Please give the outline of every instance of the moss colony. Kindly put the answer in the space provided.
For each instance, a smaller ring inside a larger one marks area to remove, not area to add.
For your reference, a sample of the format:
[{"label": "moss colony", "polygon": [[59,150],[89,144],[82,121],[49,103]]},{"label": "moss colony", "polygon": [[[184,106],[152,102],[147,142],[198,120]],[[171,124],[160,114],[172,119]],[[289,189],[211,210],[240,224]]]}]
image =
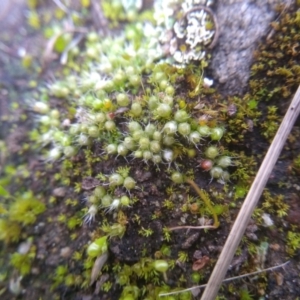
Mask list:
[{"label": "moss colony", "polygon": [[[61,299],[63,294],[73,300],[76,294],[93,293],[103,299],[158,299],[160,293],[178,290],[206,282],[243,198],[246,194],[255,174],[256,167],[255,152],[249,145],[255,140],[263,144],[274,136],[280,119],[276,111],[278,98],[291,96],[298,84],[299,58],[295,43],[299,38],[299,13],[283,15],[273,26],[275,33],[256,55],[257,61],[252,68],[253,75],[248,93],[242,97],[222,97],[213,87],[213,82],[207,75],[211,48],[216,42],[218,30],[213,10],[213,1],[155,1],[154,9],[146,10],[139,1],[101,1],[101,9],[108,21],[110,34],[99,34],[87,28],[90,5],[89,1],[81,1],[81,14],[67,12],[61,8],[54,11],[58,20],[72,18],[72,26],[64,27],[62,22],[48,22],[50,13],[37,10],[34,0],[30,2],[29,24],[38,29],[43,23],[44,33],[49,41],[41,72],[46,72],[50,65],[56,70],[46,84],[39,84],[32,92],[28,104],[37,123],[29,135],[30,141],[19,152],[25,154],[30,152],[41,158],[43,166],[6,165],[0,185],[3,201],[0,208],[0,238],[8,249],[15,252],[9,256],[9,264],[1,262],[5,267],[1,274],[3,282],[9,281],[9,291],[17,295],[35,281],[41,265],[47,268],[46,279],[48,287],[45,299]],[[266,190],[237,254],[244,257],[236,267],[244,273],[263,268],[270,241],[264,230],[273,226],[280,228],[289,208],[283,196]],[[219,299],[230,299],[239,295],[241,299],[252,299],[250,293],[262,295],[267,291],[266,275],[257,280],[257,287],[228,285],[220,293]],[[286,238],[286,252],[293,256],[299,248],[300,236],[296,227],[292,225]],[[164,297],[170,299],[193,299],[192,292]],[[56,67],[46,57],[59,53],[61,65]],[[25,57],[22,64],[31,69],[30,57]],[[24,181],[33,188],[29,190],[24,189]],[[264,103],[265,99],[271,102],[267,107]],[[1,144],[2,151],[6,150],[5,144]],[[7,293],[5,285],[1,293]]]}]

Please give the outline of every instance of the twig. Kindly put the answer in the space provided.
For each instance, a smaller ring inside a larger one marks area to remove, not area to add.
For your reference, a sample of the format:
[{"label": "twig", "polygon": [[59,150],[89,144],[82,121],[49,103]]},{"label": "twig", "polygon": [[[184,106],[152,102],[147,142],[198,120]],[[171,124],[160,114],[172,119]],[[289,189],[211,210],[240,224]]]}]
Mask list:
[{"label": "twig", "polygon": [[208,282],[207,286],[200,300],[213,300],[216,298],[219,289],[238,246],[240,242],[254,210],[278,158],[289,134],[300,112],[300,86],[297,91],[274,138],[272,143],[259,170],[255,179],[242,206],[236,220],[228,237],[221,253]]},{"label": "twig", "polygon": [[[262,270],[244,274],[242,275],[237,276],[224,279],[222,282],[223,283],[239,279],[255,275],[265,272],[274,270],[283,267],[284,267],[291,261],[288,261],[284,263],[277,266],[270,267]],[[178,291],[166,293],[162,293],[158,295],[161,297],[162,296],[166,296],[173,295],[185,292],[195,290],[193,289],[198,289],[203,288],[207,286],[207,284],[203,284],[203,285],[196,286]]]}]

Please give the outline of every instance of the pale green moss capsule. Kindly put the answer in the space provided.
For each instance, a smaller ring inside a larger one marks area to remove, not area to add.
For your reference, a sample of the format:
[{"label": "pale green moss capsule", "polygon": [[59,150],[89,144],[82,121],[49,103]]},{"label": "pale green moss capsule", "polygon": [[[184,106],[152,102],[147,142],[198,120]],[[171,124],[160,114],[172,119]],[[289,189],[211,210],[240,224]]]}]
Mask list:
[{"label": "pale green moss capsule", "polygon": [[229,181],[230,179],[230,175],[228,171],[223,171],[221,175],[221,179],[225,182]]},{"label": "pale green moss capsule", "polygon": [[219,154],[219,152],[218,148],[214,146],[211,146],[207,148],[205,152],[205,156],[208,158],[212,159],[216,158]]},{"label": "pale green moss capsule", "polygon": [[182,173],[178,172],[174,172],[173,174],[172,172],[171,179],[172,181],[177,184],[180,184],[184,182],[184,178]]},{"label": "pale green moss capsule", "polygon": [[175,134],[177,131],[177,122],[173,121],[170,121],[166,123],[163,129],[164,133],[170,135]]},{"label": "pale green moss capsule", "polygon": [[153,153],[159,153],[161,150],[160,142],[154,140],[150,142],[150,151]]},{"label": "pale green moss capsule", "polygon": [[152,138],[154,139],[152,140],[161,141],[162,137],[162,133],[158,131],[155,131],[153,134]]},{"label": "pale green moss capsule", "polygon": [[152,159],[153,155],[151,151],[145,150],[147,151],[143,151],[143,159],[146,161],[148,161]]},{"label": "pale green moss capsule", "polygon": [[218,141],[223,137],[224,131],[221,127],[216,127],[211,129],[211,133],[210,138],[213,140]]},{"label": "pale green moss capsule", "polygon": [[165,92],[167,95],[172,96],[175,94],[175,90],[173,86],[168,86],[167,88],[166,86]]},{"label": "pale green moss capsule", "polygon": [[78,136],[78,141],[79,145],[83,146],[84,145],[88,145],[89,141],[89,140],[88,136],[84,135],[85,134],[80,134],[79,138]]},{"label": "pale green moss capsule", "polygon": [[141,78],[140,76],[135,74],[136,75],[133,75],[129,77],[129,81],[131,85],[136,87],[140,85],[141,83]]},{"label": "pale green moss capsule", "polygon": [[80,124],[72,124],[69,129],[69,133],[72,135],[76,135],[80,133],[81,129],[80,128]]},{"label": "pale green moss capsule", "polygon": [[72,146],[66,146],[64,149],[64,155],[67,157],[71,157],[75,155],[76,153],[76,149]]},{"label": "pale green moss capsule", "polygon": [[123,143],[127,149],[132,150],[134,150],[136,147],[136,143],[132,137],[128,136],[124,139]]},{"label": "pale green moss capsule", "polygon": [[160,103],[162,104],[159,104],[156,110],[156,114],[160,117],[162,118],[166,118],[170,117],[172,110],[170,106],[170,105],[164,103]]},{"label": "pale green moss capsule", "polygon": [[198,131],[194,131],[190,133],[188,138],[191,143],[195,144],[195,145],[200,143],[201,137],[200,133]]},{"label": "pale green moss capsule", "polygon": [[58,110],[54,109],[55,110],[51,110],[50,113],[50,117],[55,119],[59,119],[60,115],[60,112]]},{"label": "pale green moss capsule", "polygon": [[182,122],[186,122],[189,118],[189,117],[188,113],[184,110],[179,110],[175,112],[174,116],[174,120],[180,123]]},{"label": "pale green moss capsule", "polygon": [[49,108],[48,104],[47,104],[43,102],[38,101],[34,103],[33,108],[34,111],[41,114],[45,114],[49,112],[50,108]]},{"label": "pale green moss capsule", "polygon": [[118,155],[125,156],[128,154],[128,150],[124,144],[119,144],[117,147],[117,149]]},{"label": "pale green moss capsule", "polygon": [[95,115],[95,122],[102,124],[103,123],[107,120],[106,115],[105,113],[101,112],[97,113]]},{"label": "pale green moss capsule", "polygon": [[159,85],[162,90],[164,90],[169,86],[169,82],[165,79],[164,79],[160,81]]},{"label": "pale green moss capsule", "polygon": [[163,137],[163,144],[167,146],[170,146],[174,144],[175,143],[175,139],[174,137],[170,135],[167,135]]},{"label": "pale green moss capsule", "polygon": [[212,178],[217,179],[222,178],[223,173],[223,169],[217,166],[213,167],[212,168],[210,171],[210,174]]},{"label": "pale green moss capsule", "polygon": [[123,206],[128,207],[130,204],[130,199],[129,197],[124,195],[124,197],[123,195],[120,199],[120,204]]},{"label": "pale green moss capsule", "polygon": [[107,241],[107,236],[105,236],[98,239],[93,242],[88,246],[87,251],[88,256],[93,257],[98,257],[98,256],[103,254],[103,253],[107,252],[108,248]]},{"label": "pale green moss capsule", "polygon": [[107,120],[104,124],[105,129],[108,131],[114,131],[116,129],[116,125],[114,121],[112,120]]},{"label": "pale green moss capsule", "polygon": [[180,123],[178,126],[178,131],[182,136],[186,137],[190,134],[191,130],[191,127],[189,123],[183,122],[184,123]]},{"label": "pale green moss capsule", "polygon": [[136,102],[132,103],[130,112],[134,117],[138,117],[141,116],[142,112],[142,107],[140,103]]},{"label": "pale green moss capsule", "polygon": [[128,129],[130,133],[135,132],[139,130],[142,130],[142,128],[140,124],[138,122],[134,121],[130,121],[128,124]]},{"label": "pale green moss capsule", "polygon": [[200,134],[201,136],[205,137],[210,135],[211,133],[211,132],[210,128],[206,125],[201,125],[199,126],[198,126],[197,130]]},{"label": "pale green moss capsule", "polygon": [[162,102],[169,105],[171,107],[173,106],[174,100],[172,96],[167,95],[163,97]]},{"label": "pale green moss capsule", "polygon": [[111,155],[116,154],[118,152],[118,148],[116,144],[108,144],[105,149],[106,149],[106,152]]},{"label": "pale green moss capsule", "polygon": [[119,93],[121,94],[118,94],[116,98],[117,100],[118,105],[124,107],[129,105],[130,101],[128,95],[123,93]]},{"label": "pale green moss capsule", "polygon": [[110,186],[119,186],[123,184],[124,180],[124,179],[120,174],[116,173],[115,173],[111,175],[110,174],[109,181]]},{"label": "pale green moss capsule", "polygon": [[154,154],[152,158],[152,162],[155,164],[160,164],[162,160],[162,159],[161,155],[157,154]]},{"label": "pale green moss capsule", "polygon": [[59,159],[61,157],[61,153],[62,154],[60,149],[58,148],[54,148],[50,150],[48,156],[49,159],[54,161],[55,160]]},{"label": "pale green moss capsule", "polygon": [[135,142],[139,142],[139,140],[145,136],[145,134],[143,130],[138,130],[134,132],[133,131],[132,138]]},{"label": "pale green moss capsule", "polygon": [[137,158],[142,158],[143,156],[143,151],[139,150],[136,150],[133,154],[134,157]]},{"label": "pale green moss capsule", "polygon": [[148,137],[151,138],[156,130],[156,126],[153,124],[149,123],[145,128],[145,132]]},{"label": "pale green moss capsule", "polygon": [[40,117],[39,121],[43,124],[47,126],[51,125],[51,119],[48,115],[44,115]]},{"label": "pale green moss capsule", "polygon": [[151,96],[148,101],[148,107],[151,111],[155,111],[153,110],[157,109],[158,105],[159,105],[159,101],[157,97],[155,96]]},{"label": "pale green moss capsule", "polygon": [[124,180],[123,186],[128,190],[132,190],[131,189],[135,188],[136,184],[136,182],[133,178],[128,176],[128,178],[127,176]]},{"label": "pale green moss capsule", "polygon": [[113,200],[111,195],[108,194],[104,195],[101,199],[101,206],[104,207],[109,207],[111,204]]},{"label": "pale green moss capsule", "polygon": [[145,150],[149,149],[150,143],[150,141],[148,137],[142,137],[139,141],[139,147],[141,150]]},{"label": "pale green moss capsule", "polygon": [[165,149],[163,152],[163,157],[166,162],[171,163],[174,159],[174,154],[173,150],[169,149]]},{"label": "pale green moss capsule", "polygon": [[154,269],[159,272],[164,273],[168,270],[169,266],[168,262],[164,260],[155,260],[154,263]]},{"label": "pale green moss capsule", "polygon": [[232,165],[232,161],[230,157],[228,156],[223,156],[219,158],[217,162],[217,165],[221,167],[222,168],[226,168]]},{"label": "pale green moss capsule", "polygon": [[123,71],[119,70],[114,76],[113,79],[113,83],[116,83],[114,84],[119,85],[123,83],[126,79],[126,75]]},{"label": "pale green moss capsule", "polygon": [[88,130],[88,135],[91,137],[95,138],[99,137],[100,133],[100,131],[98,127],[96,126],[91,126]]},{"label": "pale green moss capsule", "polygon": [[106,190],[105,188],[101,186],[97,186],[94,191],[94,194],[97,199],[99,199],[105,196],[106,194]]},{"label": "pale green moss capsule", "polygon": [[154,72],[152,76],[153,76],[153,77],[156,82],[160,82],[166,79],[165,77],[165,73],[164,72],[160,72],[161,71],[157,72]]},{"label": "pale green moss capsule", "polygon": [[98,99],[94,99],[94,101],[92,103],[92,108],[96,109],[94,110],[99,110],[103,107],[103,103],[102,100]]}]

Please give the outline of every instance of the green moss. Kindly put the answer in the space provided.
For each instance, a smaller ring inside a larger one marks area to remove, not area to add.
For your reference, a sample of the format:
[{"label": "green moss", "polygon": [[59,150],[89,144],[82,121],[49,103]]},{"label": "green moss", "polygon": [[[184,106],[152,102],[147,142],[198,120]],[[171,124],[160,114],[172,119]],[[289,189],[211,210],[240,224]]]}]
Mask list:
[{"label": "green moss", "polygon": [[10,206],[8,214],[11,221],[16,221],[24,225],[26,225],[33,224],[36,220],[37,216],[45,211],[45,205],[41,202],[39,200],[35,199],[32,192],[25,192],[15,200],[13,204]]}]

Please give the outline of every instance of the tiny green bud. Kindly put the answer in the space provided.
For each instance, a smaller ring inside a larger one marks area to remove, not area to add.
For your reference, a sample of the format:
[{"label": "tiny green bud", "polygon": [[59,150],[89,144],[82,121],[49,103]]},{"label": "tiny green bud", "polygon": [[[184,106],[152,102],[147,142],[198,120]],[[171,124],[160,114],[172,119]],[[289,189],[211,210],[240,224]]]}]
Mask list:
[{"label": "tiny green bud", "polygon": [[142,137],[139,141],[139,147],[141,150],[145,150],[149,149],[150,143],[150,141],[148,137]]},{"label": "tiny green bud", "polygon": [[151,138],[156,130],[156,126],[153,124],[149,123],[145,128],[145,132],[147,135],[147,136]]},{"label": "tiny green bud", "polygon": [[114,131],[116,129],[116,125],[114,121],[112,120],[107,120],[104,125],[106,130],[109,131]]},{"label": "tiny green bud", "polygon": [[150,151],[154,153],[159,153],[161,151],[161,147],[159,142],[154,140],[150,142]]},{"label": "tiny green bud", "polygon": [[128,151],[128,150],[124,144],[119,144],[117,148],[118,155],[125,156],[127,155]]},{"label": "tiny green bud", "polygon": [[99,123],[103,123],[107,120],[106,117],[105,113],[101,112],[97,113],[95,115],[95,122]]},{"label": "tiny green bud", "polygon": [[155,154],[154,156],[153,154],[152,160],[154,164],[158,164],[161,163],[162,159],[161,155]]},{"label": "tiny green bud", "polygon": [[174,115],[174,117],[175,121],[180,122],[178,123],[185,122],[189,119],[189,117],[188,113],[184,110],[178,110]]},{"label": "tiny green bud", "polygon": [[118,148],[116,144],[108,144],[106,147],[106,152],[111,155],[114,154],[116,154],[118,152]]},{"label": "tiny green bud", "polygon": [[174,172],[171,176],[172,181],[177,184],[180,184],[184,182],[184,179],[183,174],[182,174],[179,172]]},{"label": "tiny green bud", "polygon": [[170,146],[174,144],[175,143],[175,139],[174,137],[170,135],[165,135],[167,136],[164,136],[163,140],[163,144],[167,146]]},{"label": "tiny green bud", "polygon": [[154,269],[159,272],[164,273],[168,270],[169,266],[168,262],[164,260],[155,260],[154,263]]},{"label": "tiny green bud", "polygon": [[211,133],[211,132],[210,128],[206,125],[201,125],[200,127],[199,125],[197,129],[201,136],[205,137],[210,135]]},{"label": "tiny green bud", "polygon": [[126,177],[124,180],[123,186],[128,190],[132,190],[131,189],[135,188],[136,184],[135,180],[131,177]]},{"label": "tiny green bud", "polygon": [[121,197],[120,200],[121,205],[127,207],[130,205],[130,201],[129,197],[124,195],[124,196]]},{"label": "tiny green bud", "polygon": [[162,118],[168,118],[171,114],[172,110],[170,106],[170,105],[164,103],[160,103],[162,104],[159,104],[156,110],[157,115]]},{"label": "tiny green bud", "polygon": [[101,205],[104,207],[109,207],[111,205],[112,201],[113,200],[111,195],[107,194],[103,196],[101,200]]},{"label": "tiny green bud", "polygon": [[117,100],[118,105],[124,107],[129,105],[130,101],[127,95],[123,93],[119,93],[121,94],[118,94],[116,98]]},{"label": "tiny green bud", "polygon": [[177,131],[177,123],[174,121],[170,121],[166,123],[163,129],[164,133],[168,134],[169,135],[175,134]]},{"label": "tiny green bud", "polygon": [[143,159],[146,161],[151,160],[153,156],[152,152],[151,152],[147,150],[145,151],[143,151]]},{"label": "tiny green bud", "polygon": [[128,128],[129,132],[132,132],[130,133],[137,131],[137,130],[141,130],[142,128],[140,124],[138,122],[134,121],[130,121],[128,124]]},{"label": "tiny green bud", "polygon": [[212,128],[211,131],[211,135],[210,137],[212,140],[219,141],[222,137],[224,133],[224,130],[220,127],[214,127],[216,128]]},{"label": "tiny green bud", "polygon": [[152,140],[161,141],[162,137],[162,133],[158,131],[155,131],[153,134],[152,138],[154,139]]},{"label": "tiny green bud", "polygon": [[189,135],[191,131],[191,127],[189,123],[183,122],[184,123],[180,123],[178,126],[178,131],[181,135],[186,136],[188,136]]},{"label": "tiny green bud", "polygon": [[66,146],[64,149],[64,155],[67,157],[71,157],[75,155],[76,153],[76,149],[72,146]]},{"label": "tiny green bud", "polygon": [[212,159],[216,158],[219,154],[219,152],[218,148],[214,146],[211,146],[207,148],[205,152],[206,157]]},{"label": "tiny green bud", "polygon": [[222,177],[223,172],[222,168],[221,168],[217,166],[213,167],[212,168],[210,171],[210,174],[212,178],[218,179]]},{"label": "tiny green bud", "polygon": [[94,194],[97,199],[99,199],[105,196],[106,194],[106,190],[105,188],[101,186],[97,186],[94,191]]},{"label": "tiny green bud", "polygon": [[195,145],[200,143],[201,137],[200,133],[198,131],[194,131],[189,134],[189,138],[188,138],[191,143],[195,144]]},{"label": "tiny green bud", "polygon": [[95,138],[99,137],[100,133],[100,131],[98,127],[96,126],[91,126],[88,130],[88,135],[91,137]]},{"label": "tiny green bud", "polygon": [[107,252],[108,248],[107,241],[107,236],[105,236],[98,239],[93,242],[88,246],[87,251],[88,256],[92,257],[96,257],[106,252]]},{"label": "tiny green bud", "polygon": [[136,148],[136,144],[133,138],[129,136],[125,137],[125,138],[123,143],[126,148],[130,150],[134,150]]},{"label": "tiny green bud", "polygon": [[116,173],[115,173],[111,175],[110,174],[109,181],[110,186],[119,186],[123,184],[124,180],[124,179],[120,174]]},{"label": "tiny green bud", "polygon": [[139,117],[142,113],[142,107],[140,103],[136,102],[134,102],[133,104],[132,102],[130,113],[131,111],[131,114],[135,117]]},{"label": "tiny green bud", "polygon": [[219,158],[217,162],[217,165],[221,167],[222,168],[226,168],[232,165],[232,161],[230,157],[228,156],[223,156]]}]

